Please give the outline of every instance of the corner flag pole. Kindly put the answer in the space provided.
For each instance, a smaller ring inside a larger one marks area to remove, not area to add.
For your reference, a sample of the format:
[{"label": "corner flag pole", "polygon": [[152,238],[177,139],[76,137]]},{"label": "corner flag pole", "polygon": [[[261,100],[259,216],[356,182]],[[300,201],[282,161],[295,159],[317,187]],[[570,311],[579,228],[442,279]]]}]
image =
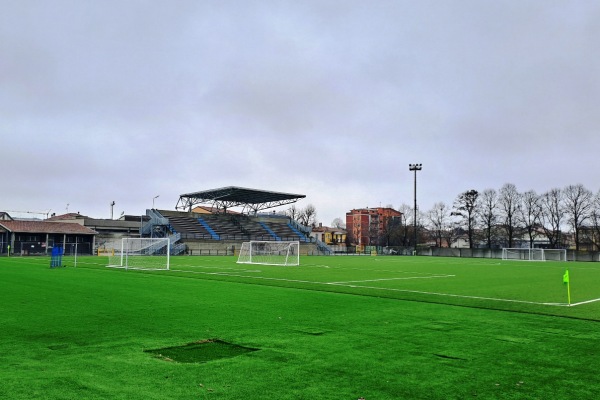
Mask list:
[{"label": "corner flag pole", "polygon": [[567,290],[568,304],[570,307],[571,303],[570,286],[570,280],[569,271],[567,268],[563,276],[563,283],[567,285]]}]

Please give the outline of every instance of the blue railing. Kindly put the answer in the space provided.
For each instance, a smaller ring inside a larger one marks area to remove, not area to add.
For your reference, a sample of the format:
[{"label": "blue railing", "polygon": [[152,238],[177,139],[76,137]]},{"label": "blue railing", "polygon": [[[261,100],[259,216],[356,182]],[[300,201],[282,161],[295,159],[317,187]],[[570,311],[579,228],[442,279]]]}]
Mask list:
[{"label": "blue railing", "polygon": [[274,237],[276,241],[281,241],[282,239],[268,226],[263,222],[261,220],[259,223],[270,235]]},{"label": "blue railing", "polygon": [[197,220],[209,233],[211,235],[212,239],[219,240],[220,240],[220,236],[213,230],[205,220],[199,217]]},{"label": "blue railing", "polygon": [[306,242],[308,242],[309,241],[307,237],[294,226],[290,223],[287,223],[288,227],[299,237],[301,241]]}]

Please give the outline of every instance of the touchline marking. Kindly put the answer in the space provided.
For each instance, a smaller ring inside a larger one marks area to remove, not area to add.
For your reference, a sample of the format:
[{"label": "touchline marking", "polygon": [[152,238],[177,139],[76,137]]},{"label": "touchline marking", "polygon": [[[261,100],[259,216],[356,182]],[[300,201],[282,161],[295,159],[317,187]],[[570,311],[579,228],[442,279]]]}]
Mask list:
[{"label": "touchline marking", "polygon": [[[230,273],[226,272],[214,272],[194,271],[173,269],[172,269],[170,271],[177,272],[195,274],[217,275],[227,275]],[[238,269],[235,271],[250,273],[260,273],[263,271],[261,270],[260,270]],[[238,276],[240,275],[233,274],[229,274],[232,276]],[[227,268],[225,269],[229,269],[231,268]]]},{"label": "touchline marking", "polygon": [[343,283],[327,282],[320,282],[279,278],[256,276],[252,276],[237,274],[233,274],[225,272],[205,272],[199,271],[171,270],[173,271],[185,273],[226,276],[266,280],[303,283],[318,285],[332,285],[343,286],[353,288],[360,288],[376,290],[401,292],[449,297],[493,301],[537,305],[553,306],[560,307],[571,307],[593,302],[600,301],[600,298],[583,302],[570,304],[564,303],[555,303],[537,302],[521,300],[484,297],[476,296],[462,295],[443,293],[420,291],[401,289],[376,287],[357,285],[352,285]]},{"label": "touchline marking", "polygon": [[442,278],[455,277],[455,275],[433,275],[431,276],[426,276],[406,277],[390,278],[386,278],[367,280],[348,281],[334,282],[328,282],[325,284],[336,285],[343,285],[347,283],[353,283],[370,282],[385,281],[400,280],[423,279]]},{"label": "touchline marking", "polygon": [[570,307],[571,306],[576,306],[591,303],[600,301],[600,298],[596,298],[598,299],[593,299],[581,302],[575,303],[571,303]]},{"label": "touchline marking", "polygon": [[[463,298],[495,301],[506,302],[519,303],[539,305],[560,306],[568,306],[568,303],[550,303],[536,302],[520,300],[508,299],[494,298],[475,296],[462,295],[443,293],[420,291],[401,289],[364,286],[346,285],[351,287],[355,287],[378,290],[392,291],[421,294],[433,295],[450,297]],[[571,306],[578,305],[576,304],[571,304]],[[345,285],[339,285],[342,286],[347,286]]]}]

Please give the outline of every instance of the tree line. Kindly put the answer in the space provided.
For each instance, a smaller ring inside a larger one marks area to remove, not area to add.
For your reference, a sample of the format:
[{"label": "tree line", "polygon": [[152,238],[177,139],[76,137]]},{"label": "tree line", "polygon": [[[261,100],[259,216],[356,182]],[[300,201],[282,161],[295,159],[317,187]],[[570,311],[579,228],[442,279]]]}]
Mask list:
[{"label": "tree line", "polygon": [[[574,244],[576,250],[600,250],[600,191],[594,193],[581,184],[569,185],[563,188],[554,188],[540,194],[532,190],[519,192],[514,184],[508,182],[499,189],[486,189],[481,192],[475,189],[469,189],[459,194],[451,205],[441,202],[435,203],[431,209],[426,211],[417,210],[417,243],[421,245],[428,244],[440,247],[454,247],[461,238],[471,248],[534,247],[534,243],[549,248],[558,249],[567,248]],[[389,220],[384,231],[369,232],[371,243],[383,246],[395,246],[414,247],[414,210],[410,205],[402,204],[397,210],[402,213],[402,217]],[[317,222],[316,208],[311,203],[304,208],[297,208],[293,205],[282,213],[306,226],[315,226]],[[332,223],[334,227],[345,228],[345,222],[340,218],[336,218]]]},{"label": "tree line", "polygon": [[[587,249],[598,249],[600,245],[600,191],[595,194],[581,184],[571,185],[561,188],[555,188],[539,194],[532,190],[520,193],[514,184],[508,182],[498,190],[486,189],[481,192],[474,189],[466,190],[458,195],[451,206],[442,202],[435,203],[431,210],[417,213],[418,240],[419,244],[426,242],[440,247],[451,246],[460,238],[466,241],[470,248],[477,247],[493,248],[506,247],[533,247],[536,240],[542,240],[545,248],[566,248],[573,242],[576,250]],[[406,217],[398,221],[390,221],[387,231],[382,233],[379,245],[413,246],[412,240],[414,220],[412,208],[404,203],[399,210]]]}]

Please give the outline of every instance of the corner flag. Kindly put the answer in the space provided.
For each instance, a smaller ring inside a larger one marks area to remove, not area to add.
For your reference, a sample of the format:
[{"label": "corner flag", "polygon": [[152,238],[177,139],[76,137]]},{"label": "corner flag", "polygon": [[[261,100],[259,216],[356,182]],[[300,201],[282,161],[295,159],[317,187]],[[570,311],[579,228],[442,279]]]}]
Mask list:
[{"label": "corner flag", "polygon": [[570,280],[569,271],[567,268],[563,276],[563,283],[567,285],[567,291],[568,301],[568,305],[571,305],[570,285]]}]

